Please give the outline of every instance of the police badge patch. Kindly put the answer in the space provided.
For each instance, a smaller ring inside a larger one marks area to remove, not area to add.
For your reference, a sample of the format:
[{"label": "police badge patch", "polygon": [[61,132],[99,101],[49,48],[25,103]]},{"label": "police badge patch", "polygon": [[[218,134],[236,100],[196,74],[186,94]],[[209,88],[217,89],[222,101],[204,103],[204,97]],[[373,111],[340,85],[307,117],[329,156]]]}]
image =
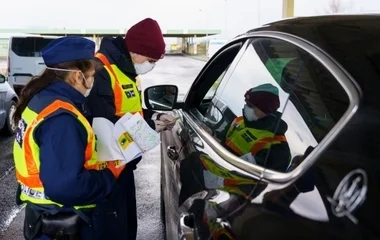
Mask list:
[{"label": "police badge patch", "polygon": [[136,96],[134,90],[128,90],[130,91],[125,91],[125,93],[127,97],[128,98],[132,98]]},{"label": "police badge patch", "polygon": [[248,143],[252,141],[252,140],[249,135],[245,132],[246,133],[244,133],[241,135],[244,140]]},{"label": "police badge patch", "polygon": [[25,119],[21,119],[18,124],[18,126],[16,130],[16,140],[18,144],[19,144],[21,148],[22,147],[23,139],[27,126],[27,123],[23,120]]}]

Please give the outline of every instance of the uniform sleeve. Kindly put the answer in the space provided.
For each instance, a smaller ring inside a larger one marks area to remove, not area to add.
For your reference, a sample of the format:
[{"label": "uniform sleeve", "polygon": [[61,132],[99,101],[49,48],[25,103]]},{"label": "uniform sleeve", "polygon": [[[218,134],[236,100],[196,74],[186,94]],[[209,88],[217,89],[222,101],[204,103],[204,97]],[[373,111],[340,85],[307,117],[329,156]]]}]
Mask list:
[{"label": "uniform sleeve", "polygon": [[273,144],[270,149],[266,149],[259,151],[255,157],[256,162],[260,165],[266,168],[277,171],[282,172],[286,172],[288,166],[289,166],[291,154],[290,156],[290,150],[288,144],[284,142],[280,144]]},{"label": "uniform sleeve", "polygon": [[150,109],[143,109],[144,118],[147,120],[152,119],[154,113],[156,113],[156,112]]},{"label": "uniform sleeve", "polygon": [[114,103],[114,94],[111,85],[111,80],[109,74],[104,67],[102,69],[96,72],[94,84],[89,96],[87,98],[87,106],[90,112],[93,117],[103,117],[109,120],[114,123],[120,118],[115,115],[116,109]]},{"label": "uniform sleeve", "polygon": [[144,117],[145,120],[152,129],[155,130],[155,124],[154,120],[156,120],[151,118],[153,118],[153,114],[157,112],[154,111],[149,109],[143,109],[143,113]]},{"label": "uniform sleeve", "polygon": [[92,170],[86,170],[84,167],[84,158],[85,148],[87,144],[87,134],[84,128],[75,118],[68,114],[61,114],[46,120],[37,129],[35,136],[37,142],[40,147],[40,177],[44,187],[46,195],[52,200],[56,202],[67,206],[84,205],[98,203],[104,201],[106,197],[110,195],[115,186],[116,180],[109,169],[105,169],[100,171]]}]

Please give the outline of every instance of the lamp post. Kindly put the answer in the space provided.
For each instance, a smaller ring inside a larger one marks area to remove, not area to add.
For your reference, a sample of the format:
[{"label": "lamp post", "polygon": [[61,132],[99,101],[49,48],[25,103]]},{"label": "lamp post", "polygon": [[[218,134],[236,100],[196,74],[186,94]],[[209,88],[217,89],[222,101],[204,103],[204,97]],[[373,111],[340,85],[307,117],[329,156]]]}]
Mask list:
[{"label": "lamp post", "polygon": [[294,15],[294,0],[283,0],[282,15],[283,18],[287,18],[295,16]]}]

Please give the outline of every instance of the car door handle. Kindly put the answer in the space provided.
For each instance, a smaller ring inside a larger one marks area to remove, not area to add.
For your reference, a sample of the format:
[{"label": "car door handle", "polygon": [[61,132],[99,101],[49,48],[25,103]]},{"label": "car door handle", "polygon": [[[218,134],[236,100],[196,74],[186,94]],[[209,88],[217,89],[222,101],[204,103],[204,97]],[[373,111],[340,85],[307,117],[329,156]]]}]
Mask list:
[{"label": "car door handle", "polygon": [[175,146],[171,145],[167,147],[167,156],[172,160],[178,160],[179,155],[177,151]]},{"label": "car door handle", "polygon": [[192,216],[187,213],[181,215],[179,223],[179,239],[182,240],[194,240],[194,227],[193,229],[194,223],[194,217]]}]

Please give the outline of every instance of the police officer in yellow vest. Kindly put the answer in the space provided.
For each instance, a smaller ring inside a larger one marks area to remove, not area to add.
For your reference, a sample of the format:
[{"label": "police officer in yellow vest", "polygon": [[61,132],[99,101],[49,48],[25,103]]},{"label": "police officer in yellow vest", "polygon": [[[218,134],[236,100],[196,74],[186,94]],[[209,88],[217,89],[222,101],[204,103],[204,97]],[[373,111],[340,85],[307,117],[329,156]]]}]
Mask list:
[{"label": "police officer in yellow vest", "polygon": [[[276,112],[280,105],[278,88],[270,84],[262,84],[247,91],[245,95],[245,103],[243,111],[243,116],[238,117],[233,121],[228,130],[225,140],[225,144],[229,149],[242,158],[252,163],[264,166],[270,169],[285,172],[290,162],[290,150],[285,135],[287,129],[287,125],[281,118],[281,113]],[[268,152],[269,156],[267,157]]]},{"label": "police officer in yellow vest", "polygon": [[[173,127],[175,120],[171,115],[165,114],[159,114],[142,108],[138,87],[136,83],[136,77],[147,73],[155,67],[156,62],[163,58],[165,51],[165,44],[161,30],[157,22],[153,19],[147,18],[137,23],[128,30],[124,38],[120,36],[113,38],[104,37],[102,41],[98,52],[96,56],[103,65],[103,68],[98,71],[95,76],[95,82],[93,90],[88,98],[88,105],[90,113],[94,117],[103,117],[115,123],[120,117],[127,113],[140,113],[152,128],[159,132],[165,129],[170,129]],[[137,223],[136,202],[134,176],[133,172],[141,158],[139,158],[127,164],[117,180],[120,186],[122,186],[117,194],[121,198],[115,198],[109,206],[105,205],[104,207],[118,214],[108,216],[125,221],[123,228],[127,238],[115,235],[109,238],[114,240],[121,239],[125,239],[132,240],[136,239],[137,229]]]},{"label": "police officer in yellow vest", "polygon": [[103,163],[97,161],[95,136],[90,124],[87,120],[83,108],[87,96],[91,90],[94,80],[96,62],[94,58],[95,46],[94,42],[80,37],[62,37],[50,43],[42,52],[42,56],[47,67],[41,76],[36,76],[27,84],[22,92],[14,117],[15,121],[18,125],[14,147],[14,157],[16,176],[20,187],[18,193],[20,202],[26,203],[24,233],[25,239],[96,239],[102,230],[105,223],[101,214],[97,213],[97,204],[103,203],[117,188],[116,179],[121,171],[114,167],[117,162],[110,162],[107,166]]}]

